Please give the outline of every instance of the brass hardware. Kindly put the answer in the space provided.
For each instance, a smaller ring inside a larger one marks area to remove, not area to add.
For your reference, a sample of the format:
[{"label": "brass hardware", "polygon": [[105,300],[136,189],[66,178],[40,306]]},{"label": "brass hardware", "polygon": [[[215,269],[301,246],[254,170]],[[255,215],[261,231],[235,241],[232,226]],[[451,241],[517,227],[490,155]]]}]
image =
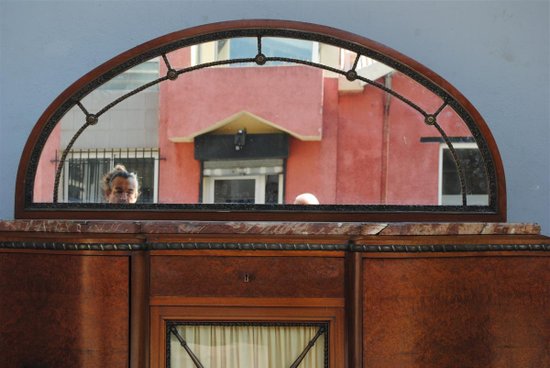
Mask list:
[{"label": "brass hardware", "polygon": [[263,54],[260,53],[255,56],[254,61],[259,65],[264,65],[267,61],[267,57]]},{"label": "brass hardware", "polygon": [[86,117],[86,123],[90,125],[96,125],[98,122],[98,117],[96,115],[92,114],[88,114]]},{"label": "brass hardware", "polygon": [[169,69],[166,75],[168,79],[172,80],[176,80],[178,78],[178,74],[176,70],[174,69]]},{"label": "brass hardware", "polygon": [[436,117],[433,115],[427,115],[425,118],[425,124],[430,125],[434,125],[436,122]]},{"label": "brass hardware", "polygon": [[247,273],[246,272],[243,276],[243,281],[244,283],[248,283],[252,281],[253,277],[254,276]]}]

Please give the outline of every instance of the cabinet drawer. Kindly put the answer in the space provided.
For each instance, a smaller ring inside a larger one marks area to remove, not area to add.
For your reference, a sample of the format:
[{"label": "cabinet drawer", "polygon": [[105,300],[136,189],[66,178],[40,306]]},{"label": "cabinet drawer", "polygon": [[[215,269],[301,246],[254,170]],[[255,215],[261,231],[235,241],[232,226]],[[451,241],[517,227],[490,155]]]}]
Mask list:
[{"label": "cabinet drawer", "polygon": [[151,261],[151,296],[230,297],[321,297],[340,298],[344,297],[344,258],[318,257],[249,257],[227,256],[152,256]]}]

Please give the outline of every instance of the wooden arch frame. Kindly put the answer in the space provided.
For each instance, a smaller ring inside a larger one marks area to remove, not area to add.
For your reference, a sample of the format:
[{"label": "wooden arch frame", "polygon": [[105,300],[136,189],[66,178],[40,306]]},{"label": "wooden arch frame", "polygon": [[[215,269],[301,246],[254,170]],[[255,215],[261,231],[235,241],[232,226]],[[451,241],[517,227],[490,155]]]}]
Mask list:
[{"label": "wooden arch frame", "polygon": [[[274,20],[241,20],[209,24],[172,33],[155,39],[122,53],[91,71],[74,83],[56,98],[38,120],[27,141],[20,162],[16,182],[15,217],[19,219],[41,218],[149,220],[153,219],[190,220],[218,220],[323,221],[506,221],[506,195],[504,171],[498,148],[490,131],[480,114],[462,94],[441,77],[424,66],[394,50],[366,38],[337,29],[308,23]],[[182,47],[205,41],[220,39],[220,35],[238,35],[259,34],[270,36],[287,36],[298,35],[303,38],[340,45],[362,54],[372,55],[395,69],[403,72],[450,103],[453,108],[460,111],[478,144],[488,173],[490,197],[488,206],[422,206],[400,205],[327,205],[297,208],[284,205],[252,205],[236,207],[232,205],[151,205],[111,207],[99,204],[94,205],[57,203],[33,203],[32,196],[35,174],[42,149],[53,128],[68,109],[97,86],[145,60]]]}]

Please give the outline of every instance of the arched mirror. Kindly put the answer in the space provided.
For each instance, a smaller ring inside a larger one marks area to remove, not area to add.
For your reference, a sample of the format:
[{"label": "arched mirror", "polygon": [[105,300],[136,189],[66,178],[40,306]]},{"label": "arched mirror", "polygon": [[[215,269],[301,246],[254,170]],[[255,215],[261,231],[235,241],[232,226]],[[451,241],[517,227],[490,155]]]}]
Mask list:
[{"label": "arched mirror", "polygon": [[[362,37],[323,26],[296,22],[262,20],[225,22],[193,28],[158,38],[121,54],[87,74],[61,94],[43,114],[30,137],[20,163],[15,213],[18,218],[222,219],[331,221],[398,220],[505,220],[505,196],[504,175],[497,147],[482,117],[460,93],[435,73],[397,52]],[[139,195],[134,203],[109,203],[102,179],[118,164],[137,176]],[[309,193],[315,197],[313,202],[300,202],[300,194]]]}]

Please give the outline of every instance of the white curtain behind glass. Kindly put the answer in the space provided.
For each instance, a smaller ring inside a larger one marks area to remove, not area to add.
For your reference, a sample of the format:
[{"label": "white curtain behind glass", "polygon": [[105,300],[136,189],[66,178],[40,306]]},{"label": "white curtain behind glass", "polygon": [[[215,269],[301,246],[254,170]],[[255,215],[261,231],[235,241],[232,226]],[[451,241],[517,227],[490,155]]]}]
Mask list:
[{"label": "white curtain behind glass", "polygon": [[[205,368],[288,368],[300,355],[319,330],[319,326],[211,326],[181,325],[176,327],[180,334]],[[170,334],[170,368],[195,368],[193,361],[175,336]],[[298,367],[303,368],[324,368],[325,348],[325,336],[321,335],[312,348]]]}]

